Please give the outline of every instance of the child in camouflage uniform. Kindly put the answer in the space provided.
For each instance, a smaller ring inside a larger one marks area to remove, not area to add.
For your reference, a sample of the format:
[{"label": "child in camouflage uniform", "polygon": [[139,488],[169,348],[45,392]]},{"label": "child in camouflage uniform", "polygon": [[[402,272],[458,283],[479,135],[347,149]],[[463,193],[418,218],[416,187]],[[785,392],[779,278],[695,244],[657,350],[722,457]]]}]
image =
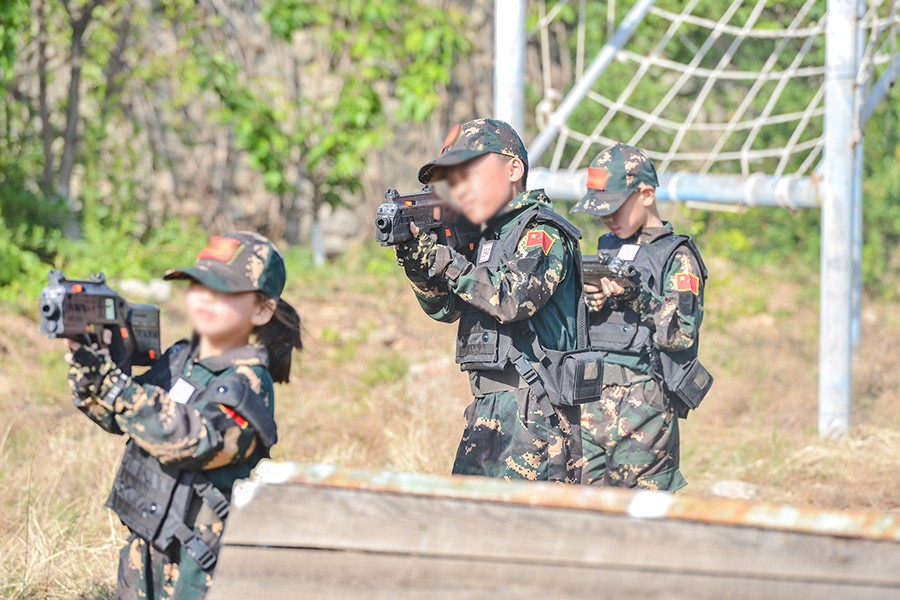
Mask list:
[{"label": "child in camouflage uniform", "polygon": [[187,313],[193,328],[193,340],[176,342],[146,373],[132,377],[119,370],[104,350],[71,343],[69,379],[75,406],[106,431],[126,438],[126,450],[107,503],[132,533],[119,558],[118,597],[191,600],[203,598],[210,586],[234,481],[245,478],[276,442],[273,382],[288,381],[292,348],[301,348],[299,316],[280,296],[285,282],[285,264],[273,245],[260,235],[242,232],[209,239],[193,267],[166,272],[165,279],[188,279]]},{"label": "child in camouflage uniform", "polygon": [[[625,289],[613,280],[604,278],[599,286],[585,285],[586,297],[591,314],[591,346],[604,352],[604,386],[601,401],[582,406],[583,449],[585,462],[582,473],[583,483],[673,491],[687,485],[679,469],[679,445],[678,416],[685,416],[689,407],[671,391],[681,387],[685,372],[708,388],[712,381],[696,360],[699,330],[703,315],[703,290],[707,272],[697,249],[689,237],[675,235],[671,225],[661,220],[655,204],[657,177],[653,164],[642,150],[620,144],[599,153],[588,170],[587,193],[571,210],[596,215],[611,232],[600,237],[597,251],[635,266],[641,276],[642,287],[634,297],[623,297]],[[693,406],[700,402],[696,394],[685,396]]]},{"label": "child in camouflage uniform", "polygon": [[474,399],[465,411],[466,425],[453,467],[453,473],[514,479],[549,480],[577,483],[580,451],[579,412],[578,406],[562,406],[529,376],[536,357],[534,339],[544,348],[570,351],[576,347],[576,318],[582,291],[581,276],[574,259],[580,233],[552,210],[550,201],[542,191],[526,191],[527,155],[519,135],[506,123],[491,119],[478,119],[453,127],[445,141],[440,156],[420,168],[419,179],[424,184],[446,179],[453,200],[472,223],[484,226],[480,242],[471,257],[437,243],[431,237],[411,226],[415,238],[397,247],[398,262],[404,267],[423,311],[436,321],[459,322],[456,360],[469,375]]}]

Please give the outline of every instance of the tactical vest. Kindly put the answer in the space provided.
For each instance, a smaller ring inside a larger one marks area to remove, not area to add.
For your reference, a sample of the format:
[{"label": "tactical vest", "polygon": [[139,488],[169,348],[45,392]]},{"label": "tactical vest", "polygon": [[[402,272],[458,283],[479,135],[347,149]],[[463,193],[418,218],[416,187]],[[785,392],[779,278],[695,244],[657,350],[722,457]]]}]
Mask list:
[{"label": "tactical vest", "polygon": [[[557,351],[543,348],[529,320],[511,323],[500,323],[492,316],[468,304],[461,310],[456,346],[456,360],[462,371],[495,372],[515,369],[538,397],[547,397],[555,404],[574,405],[598,399],[602,383],[602,356],[589,350],[586,307],[580,296],[577,306],[577,349],[570,351]],[[509,262],[515,255],[524,232],[534,224],[549,224],[561,231],[574,260],[574,268],[568,275],[575,278],[576,289],[583,289],[581,254],[577,247],[581,234],[573,225],[559,215],[543,206],[538,205],[528,208],[519,218],[513,230],[502,240],[483,236],[475,253],[478,266],[496,268]],[[529,361],[513,343],[516,334],[530,345],[535,362]]]},{"label": "tactical vest", "polygon": [[[162,552],[172,552],[178,543],[208,572],[214,567],[217,556],[199,536],[193,525],[201,503],[205,502],[223,522],[227,518],[230,500],[199,471],[182,470],[162,463],[142,449],[133,440],[129,440],[111,491],[106,504],[130,530]],[[216,394],[210,401],[228,406],[243,417],[252,426],[265,450],[265,456],[278,437],[275,422],[259,395],[250,390],[245,379],[236,374],[217,377],[207,384],[182,373],[190,354],[190,346],[186,344],[176,344],[154,367],[150,380],[159,385],[173,385],[181,377],[194,386],[195,390],[188,402],[192,403],[208,394]]]},{"label": "tactical vest", "polygon": [[[687,409],[695,409],[712,384],[712,376],[702,366],[697,358],[699,343],[699,334],[691,348],[681,351],[672,352],[659,350],[653,342],[654,323],[631,309],[629,303],[612,300],[608,302],[611,310],[591,314],[590,333],[591,346],[607,354],[620,354],[646,356],[651,364],[651,375],[660,382],[666,393],[681,402],[685,406],[676,408],[680,416],[686,416]],[[664,271],[677,250],[682,247],[687,247],[699,264],[703,283],[707,279],[708,271],[693,240],[689,237],[670,233],[647,244],[641,244],[633,258],[620,257],[633,265],[640,274],[642,286],[662,297],[665,290]],[[598,251],[616,256],[627,244],[612,233],[599,238]]]}]

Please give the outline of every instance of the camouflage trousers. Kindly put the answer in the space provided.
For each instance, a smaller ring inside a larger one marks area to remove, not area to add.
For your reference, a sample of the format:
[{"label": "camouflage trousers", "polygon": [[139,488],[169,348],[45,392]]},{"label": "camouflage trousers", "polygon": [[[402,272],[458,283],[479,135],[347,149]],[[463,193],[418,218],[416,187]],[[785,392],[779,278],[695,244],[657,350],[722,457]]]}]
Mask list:
[{"label": "camouflage trousers", "polygon": [[613,385],[604,386],[600,401],[582,405],[581,417],[584,461],[582,471],[582,484],[675,491],[685,486],[686,482],[679,470],[679,440],[678,419],[658,383],[652,379],[627,386]]},{"label": "camouflage trousers", "polygon": [[[151,600],[203,600],[212,584],[212,572],[206,571],[183,549],[179,547],[171,553],[160,552],[138,536],[132,535],[120,552],[118,576],[118,600],[146,599]],[[214,552],[218,553],[224,523],[204,504],[197,515],[196,524],[201,538]]]},{"label": "camouflage trousers", "polygon": [[579,408],[554,406],[547,401],[538,401],[528,388],[515,391],[499,391],[476,397],[465,411],[466,427],[458,448],[452,474],[485,476],[505,479],[544,480],[578,483],[580,479],[581,438]]}]

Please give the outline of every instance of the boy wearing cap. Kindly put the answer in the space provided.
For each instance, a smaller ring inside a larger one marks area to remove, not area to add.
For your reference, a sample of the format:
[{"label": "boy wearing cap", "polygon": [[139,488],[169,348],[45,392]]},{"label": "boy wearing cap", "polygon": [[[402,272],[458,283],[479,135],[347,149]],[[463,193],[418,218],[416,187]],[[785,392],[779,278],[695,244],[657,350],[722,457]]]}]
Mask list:
[{"label": "boy wearing cap", "polygon": [[423,184],[445,179],[460,210],[472,223],[483,226],[482,237],[472,256],[460,254],[412,227],[414,239],[397,247],[398,262],[404,267],[423,310],[434,320],[450,323],[459,320],[455,361],[469,374],[474,400],[465,411],[466,426],[453,467],[453,473],[515,479],[579,482],[580,435],[578,406],[561,406],[536,376],[533,366],[544,350],[572,350],[577,346],[576,315],[581,306],[582,283],[576,255],[580,233],[552,209],[550,201],[542,191],[526,191],[527,154],[519,136],[507,123],[491,119],[477,119],[452,128],[438,157],[422,167],[418,177]]},{"label": "boy wearing cap", "polygon": [[624,296],[624,288],[608,278],[601,280],[600,286],[584,286],[590,313],[591,346],[604,352],[604,385],[601,400],[582,407],[584,465],[581,478],[583,483],[673,491],[687,485],[679,469],[679,443],[678,420],[699,403],[713,381],[697,360],[698,334],[703,315],[703,288],[707,273],[697,247],[689,237],[674,234],[671,224],[662,221],[654,201],[658,181],[654,165],[641,149],[619,144],[599,153],[588,169],[587,193],[571,210],[596,215],[611,232],[598,238],[598,253],[634,266],[640,274],[642,287],[630,297]]},{"label": "boy wearing cap", "polygon": [[130,530],[130,537],[120,554],[117,598],[200,600],[205,597],[211,584],[234,481],[245,478],[277,441],[273,382],[288,381],[292,348],[301,348],[299,315],[281,297],[286,275],[283,259],[268,239],[253,233],[241,232],[211,238],[209,245],[200,252],[193,267],[168,271],[165,279],[186,279],[191,282],[186,296],[187,314],[193,329],[192,339],[176,343],[146,372],[133,377],[120,369],[103,349],[71,343],[69,381],[75,406],[105,431],[125,437],[125,451],[106,504]]}]

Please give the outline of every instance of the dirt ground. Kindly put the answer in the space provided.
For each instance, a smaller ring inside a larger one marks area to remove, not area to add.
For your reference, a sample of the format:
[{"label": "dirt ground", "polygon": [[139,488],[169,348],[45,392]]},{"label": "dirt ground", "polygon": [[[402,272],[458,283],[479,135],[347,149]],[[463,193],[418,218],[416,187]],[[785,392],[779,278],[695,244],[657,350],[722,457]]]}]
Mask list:
[{"label": "dirt ground", "polygon": [[[713,259],[700,357],[717,378],[714,388],[698,412],[682,423],[682,469],[690,485],[681,493],[709,497],[728,489],[758,499],[828,507],[884,511],[900,511],[900,477],[895,473],[900,448],[900,315],[893,305],[867,302],[864,312],[864,330],[855,365],[853,429],[842,441],[822,441],[816,433],[817,290],[814,281],[800,285],[765,271],[746,274]],[[295,278],[286,294],[305,318],[305,351],[296,359],[291,383],[276,390],[280,440],[273,459],[448,474],[461,430],[463,410],[469,399],[467,380],[456,368],[451,356],[455,327],[432,322],[418,310],[413,295],[398,276],[384,270],[385,261],[368,255],[381,250],[366,249],[333,268],[331,274],[313,273]],[[122,439],[106,434],[74,410],[67,397],[61,344],[40,338],[33,319],[0,308],[0,415],[0,596],[16,598],[111,598],[117,553],[124,537],[122,528],[103,505],[122,447]],[[186,334],[179,291],[164,306],[164,337],[167,344]]]}]

